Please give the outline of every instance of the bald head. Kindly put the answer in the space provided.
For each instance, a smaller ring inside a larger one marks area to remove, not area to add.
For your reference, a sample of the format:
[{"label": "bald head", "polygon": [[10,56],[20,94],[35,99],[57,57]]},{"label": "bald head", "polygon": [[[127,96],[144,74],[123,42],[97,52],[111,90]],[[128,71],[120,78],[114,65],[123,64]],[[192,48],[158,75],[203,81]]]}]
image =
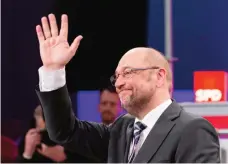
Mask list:
[{"label": "bald head", "polygon": [[127,63],[130,64],[135,64],[140,63],[146,65],[146,64],[151,66],[152,65],[158,65],[158,66],[163,64],[167,62],[167,61],[163,55],[158,51],[152,48],[138,47],[139,48],[134,48],[125,53],[121,59],[119,63],[119,64],[123,65]]},{"label": "bald head", "polygon": [[119,63],[119,65],[123,66],[124,67],[136,67],[141,68],[157,66],[160,68],[164,69],[166,73],[166,78],[170,86],[169,86],[171,90],[172,84],[172,74],[170,66],[164,55],[160,52],[152,48],[141,47],[137,47],[130,50],[124,54]]}]

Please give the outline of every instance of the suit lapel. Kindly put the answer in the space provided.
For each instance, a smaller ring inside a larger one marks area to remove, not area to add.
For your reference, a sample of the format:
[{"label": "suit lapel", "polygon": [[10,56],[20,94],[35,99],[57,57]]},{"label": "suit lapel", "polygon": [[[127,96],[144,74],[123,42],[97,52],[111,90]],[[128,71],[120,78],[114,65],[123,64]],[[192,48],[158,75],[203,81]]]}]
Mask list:
[{"label": "suit lapel", "polygon": [[156,152],[168,134],[171,130],[175,123],[171,122],[163,121],[161,121],[157,123],[156,124],[153,129],[152,129],[147,137],[147,138],[139,151],[133,162],[135,163],[139,163],[144,162],[142,163],[147,163]]},{"label": "suit lapel", "polygon": [[[131,132],[133,129],[134,119],[136,118],[128,114],[127,114],[122,117],[123,121],[119,126],[119,128],[110,127],[113,128],[110,130],[111,134],[109,135],[113,137],[110,137],[109,145],[108,158],[108,162],[111,163],[125,163],[126,151],[128,154],[128,147],[125,145],[130,145],[131,136]],[[116,126],[118,126],[117,124]],[[118,149],[115,149],[116,148]]]},{"label": "suit lapel", "polygon": [[133,162],[134,163],[146,163],[152,158],[159,148],[164,141],[167,136],[172,129],[175,125],[174,118],[178,118],[180,112],[180,108],[174,101],[166,110],[161,116],[155,125],[150,132],[139,151]]},{"label": "suit lapel", "polygon": [[124,159],[124,163],[127,163],[128,161],[128,155],[130,147],[132,136],[133,131],[134,119],[132,119],[127,128],[126,133],[126,141],[125,148]]}]

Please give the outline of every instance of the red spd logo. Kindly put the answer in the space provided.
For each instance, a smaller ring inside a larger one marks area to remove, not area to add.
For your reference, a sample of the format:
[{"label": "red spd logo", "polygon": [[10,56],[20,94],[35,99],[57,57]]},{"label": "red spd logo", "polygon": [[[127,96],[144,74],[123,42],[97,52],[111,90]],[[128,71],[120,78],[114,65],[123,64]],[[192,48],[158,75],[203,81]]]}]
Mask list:
[{"label": "red spd logo", "polygon": [[223,71],[197,71],[195,72],[194,73],[194,86],[195,102],[214,102],[227,101],[227,90],[228,84],[227,77],[227,73]]}]

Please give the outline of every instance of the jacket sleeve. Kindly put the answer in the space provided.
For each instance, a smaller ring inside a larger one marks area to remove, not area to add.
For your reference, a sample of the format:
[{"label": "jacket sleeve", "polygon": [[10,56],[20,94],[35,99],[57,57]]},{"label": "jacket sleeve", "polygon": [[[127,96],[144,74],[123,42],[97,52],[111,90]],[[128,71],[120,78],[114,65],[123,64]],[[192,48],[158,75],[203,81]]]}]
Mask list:
[{"label": "jacket sleeve", "polygon": [[71,101],[69,97],[68,92],[66,85],[65,86],[56,90],[48,92],[40,92],[38,88],[36,91],[39,99],[44,112],[44,115],[47,129],[50,139],[59,144],[64,146],[65,149],[70,151],[75,152],[88,157],[93,160],[99,162],[106,162],[107,158],[108,147],[110,131],[109,127],[102,124],[88,122],[86,121],[81,121],[77,118],[76,118],[74,113],[72,109]]},{"label": "jacket sleeve", "polygon": [[180,140],[177,148],[176,155],[176,162],[181,163],[220,163],[220,148],[218,136],[214,128],[209,122],[204,119],[200,118],[193,120],[189,123],[186,126],[183,132],[182,132]]}]

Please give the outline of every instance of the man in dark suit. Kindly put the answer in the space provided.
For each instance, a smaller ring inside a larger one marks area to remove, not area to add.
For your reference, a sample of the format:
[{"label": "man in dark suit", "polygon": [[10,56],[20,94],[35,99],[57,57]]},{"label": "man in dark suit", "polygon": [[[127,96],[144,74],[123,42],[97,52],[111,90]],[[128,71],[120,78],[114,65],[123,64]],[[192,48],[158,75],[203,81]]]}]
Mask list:
[{"label": "man in dark suit", "polygon": [[70,47],[67,41],[68,29],[68,20],[66,15],[62,15],[62,20],[60,33],[58,33],[55,16],[51,13],[49,16],[50,28],[46,17],[42,17],[42,28],[39,24],[36,29],[40,45],[40,52],[43,65],[39,70],[40,82],[37,93],[43,108],[49,135],[52,140],[62,145],[67,149],[71,151],[86,155],[98,162],[120,163],[127,163],[154,162],[158,163],[167,162],[190,163],[195,162],[199,163],[204,162],[220,162],[219,156],[219,141],[216,131],[210,123],[201,117],[185,112],[171,97],[170,91],[172,87],[172,80],[171,71],[168,63],[162,55],[156,50],[149,48],[135,48],[127,52],[121,59],[118,65],[114,76],[111,77],[111,81],[115,86],[121,102],[122,106],[127,110],[128,114],[120,116],[114,123],[108,126],[101,124],[82,121],[76,118],[72,110],[65,79],[65,66],[75,54],[80,42],[83,36],[77,36]]}]

